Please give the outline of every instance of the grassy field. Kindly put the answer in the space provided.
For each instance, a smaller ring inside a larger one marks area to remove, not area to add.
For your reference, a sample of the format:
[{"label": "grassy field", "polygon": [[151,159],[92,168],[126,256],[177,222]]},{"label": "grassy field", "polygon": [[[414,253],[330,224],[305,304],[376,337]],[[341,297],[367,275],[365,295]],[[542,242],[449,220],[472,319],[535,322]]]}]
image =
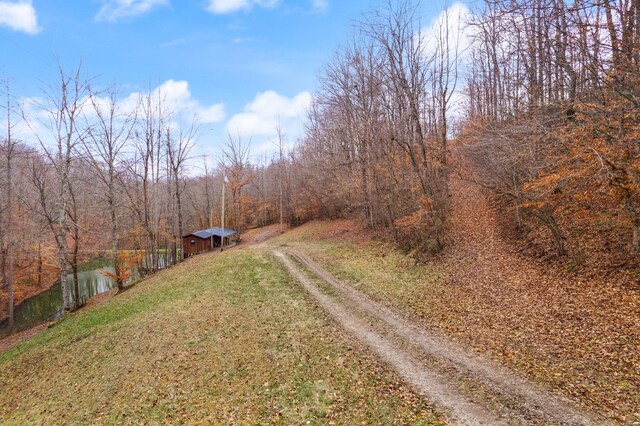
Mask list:
[{"label": "grassy field", "polygon": [[362,241],[351,223],[337,221],[332,223],[326,222],[313,222],[275,239],[274,244],[299,248],[319,262],[333,274],[353,287],[366,293],[374,299],[404,309],[408,309],[422,316],[428,317],[441,314],[441,310],[446,309],[440,302],[446,289],[442,286],[442,278],[446,275],[446,270],[436,265],[416,265],[415,261],[390,244],[379,241],[371,241],[366,235]]},{"label": "grassy field", "polygon": [[49,330],[0,355],[0,423],[78,423],[127,424],[150,423],[267,424],[440,424],[439,418],[421,398],[403,385],[395,375],[373,358],[308,301],[302,291],[269,254],[248,248],[228,251],[222,254],[198,256],[175,268],[162,272],[103,304],[68,316]]},{"label": "grassy field", "polygon": [[640,385],[638,381],[638,367],[640,360],[638,327],[640,299],[637,292],[627,290],[612,283],[572,282],[572,278],[526,264],[526,258],[517,260],[522,269],[515,268],[511,276],[501,269],[499,278],[493,266],[499,262],[490,258],[481,264],[477,259],[477,251],[459,251],[455,249],[421,266],[391,245],[374,239],[354,223],[346,221],[311,222],[282,236],[271,243],[297,248],[319,263],[337,278],[362,291],[374,299],[405,312],[432,329],[437,329],[500,363],[510,366],[530,379],[578,401],[582,406],[623,424],[640,424]]}]

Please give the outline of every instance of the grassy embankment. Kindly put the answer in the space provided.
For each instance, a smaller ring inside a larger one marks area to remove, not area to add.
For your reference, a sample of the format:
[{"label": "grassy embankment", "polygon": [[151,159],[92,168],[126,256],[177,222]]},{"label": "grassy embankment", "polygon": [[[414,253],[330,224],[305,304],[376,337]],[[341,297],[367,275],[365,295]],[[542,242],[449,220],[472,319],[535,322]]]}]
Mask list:
[{"label": "grassy embankment", "polygon": [[334,324],[321,310],[314,308],[301,290],[270,255],[247,248],[197,257],[180,266],[157,274],[104,304],[70,315],[52,328],[0,355],[0,423],[209,423],[264,424],[270,422],[289,424],[393,424],[439,424],[438,418],[426,404]]},{"label": "grassy embankment", "polygon": [[417,266],[414,260],[403,254],[393,245],[373,240],[357,224],[347,221],[320,222],[316,221],[298,228],[274,240],[273,244],[298,248],[319,262],[339,279],[364,292],[375,300],[417,313],[421,316],[437,315],[440,309],[436,302],[445,291],[441,284],[446,273],[445,269],[436,265]]},{"label": "grassy embankment", "polygon": [[533,269],[514,270],[511,277],[504,271],[492,270],[491,265],[479,265],[476,252],[462,253],[456,247],[425,265],[419,265],[391,245],[375,241],[355,224],[347,221],[310,223],[278,238],[273,243],[297,248],[306,253],[338,278],[385,304],[409,313],[428,327],[439,329],[470,347],[518,370],[531,379],[573,398],[589,409],[625,424],[640,422],[640,383],[638,379],[640,361],[638,324],[640,308],[640,295],[636,292],[609,284],[573,282],[571,277],[525,263],[527,259],[518,259],[519,264]]}]

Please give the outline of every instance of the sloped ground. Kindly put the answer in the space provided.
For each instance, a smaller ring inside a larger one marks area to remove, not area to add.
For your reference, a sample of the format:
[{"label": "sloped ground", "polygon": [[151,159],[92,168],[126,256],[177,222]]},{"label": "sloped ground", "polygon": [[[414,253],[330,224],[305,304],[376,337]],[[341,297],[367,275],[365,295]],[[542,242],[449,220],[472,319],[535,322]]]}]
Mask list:
[{"label": "sloped ground", "polygon": [[[442,418],[383,365],[312,306],[269,255],[240,247],[225,253],[199,256],[100,306],[79,313],[0,356],[0,423],[80,422],[105,423],[262,423],[266,422],[350,424],[439,423]],[[308,256],[341,281],[401,315],[401,319],[427,333],[438,331],[457,340],[463,348],[472,348],[592,412],[623,424],[640,424],[640,296],[633,286],[623,285],[616,278],[576,276],[517,251],[517,244],[502,237],[496,215],[478,188],[464,181],[453,179],[453,211],[449,235],[451,240],[444,254],[421,266],[389,245],[373,239],[367,231],[348,221],[314,222],[265,243],[282,250],[291,247]],[[535,416],[506,418],[536,425]],[[256,233],[256,244],[279,232]]]},{"label": "sloped ground", "polygon": [[573,275],[540,260],[527,257],[517,250],[517,242],[504,240],[497,224],[496,212],[491,209],[481,191],[471,183],[453,180],[453,216],[451,226],[453,240],[450,248],[438,263],[450,273],[442,280],[448,291],[441,296],[448,309],[437,323],[439,327],[467,342],[480,351],[487,351],[503,362],[514,365],[534,379],[549,383],[553,387],[612,418],[625,423],[640,422],[640,293],[614,278],[604,276],[587,278]]},{"label": "sloped ground", "polygon": [[281,234],[281,228],[286,233],[288,227],[285,223],[282,228],[281,227],[280,224],[274,224],[263,227],[257,228],[246,231],[242,235],[242,245],[250,245],[259,243],[264,242]]},{"label": "sloped ground", "polygon": [[405,312],[413,321],[429,329],[439,330],[469,347],[519,371],[526,377],[572,399],[587,409],[623,424],[640,423],[640,296],[636,290],[604,276],[596,280],[571,275],[520,253],[515,242],[503,240],[496,215],[479,189],[469,182],[454,179],[452,183],[453,205],[449,244],[444,254],[425,265],[418,265],[389,245],[373,240],[368,233],[350,221],[313,223],[280,238],[281,244],[290,245],[310,256],[338,278],[380,302]]},{"label": "sloped ground", "polygon": [[442,424],[439,415],[393,373],[344,333],[306,298],[305,294],[271,255],[240,247],[226,252],[197,256],[181,265],[159,273],[103,304],[69,315],[52,327],[0,355],[0,424],[420,424]]},{"label": "sloped ground", "polygon": [[425,395],[427,399],[435,402],[446,410],[450,418],[457,424],[473,425],[482,424],[492,425],[543,424],[583,425],[604,423],[604,419],[582,412],[570,403],[523,379],[501,367],[454,344],[443,336],[415,326],[392,311],[373,301],[365,295],[337,280],[324,269],[303,254],[288,247],[285,251],[273,250],[290,272],[323,308],[334,317],[336,321],[395,369],[405,380]]}]

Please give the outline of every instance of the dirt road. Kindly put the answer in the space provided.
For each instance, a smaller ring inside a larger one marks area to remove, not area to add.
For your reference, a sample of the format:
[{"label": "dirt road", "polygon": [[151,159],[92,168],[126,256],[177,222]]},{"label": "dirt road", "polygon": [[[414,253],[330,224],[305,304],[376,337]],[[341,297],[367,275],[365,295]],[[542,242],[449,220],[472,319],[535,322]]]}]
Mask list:
[{"label": "dirt road", "polygon": [[273,252],[319,305],[332,315],[336,321],[395,369],[400,376],[446,412],[454,424],[476,425],[519,424],[549,424],[580,425],[603,424],[604,420],[582,412],[569,401],[529,382],[503,367],[465,350],[442,336],[416,327],[396,313],[374,302],[361,293],[339,281],[301,252],[291,249]]}]

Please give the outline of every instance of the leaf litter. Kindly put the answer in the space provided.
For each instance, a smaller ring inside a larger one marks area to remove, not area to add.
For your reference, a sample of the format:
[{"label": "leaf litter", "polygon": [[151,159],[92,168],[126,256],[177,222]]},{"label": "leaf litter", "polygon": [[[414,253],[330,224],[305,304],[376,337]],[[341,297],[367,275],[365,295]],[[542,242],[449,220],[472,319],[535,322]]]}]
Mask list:
[{"label": "leaf litter", "polygon": [[337,277],[377,301],[401,311],[425,328],[437,330],[475,351],[515,369],[527,378],[575,401],[583,407],[622,424],[640,424],[640,293],[634,286],[621,282],[619,274],[572,274],[545,259],[532,258],[501,231],[499,216],[482,192],[469,182],[452,179],[452,220],[449,226],[449,243],[444,253],[420,265],[352,220],[314,222],[277,239],[275,244],[294,247],[306,253]]}]

